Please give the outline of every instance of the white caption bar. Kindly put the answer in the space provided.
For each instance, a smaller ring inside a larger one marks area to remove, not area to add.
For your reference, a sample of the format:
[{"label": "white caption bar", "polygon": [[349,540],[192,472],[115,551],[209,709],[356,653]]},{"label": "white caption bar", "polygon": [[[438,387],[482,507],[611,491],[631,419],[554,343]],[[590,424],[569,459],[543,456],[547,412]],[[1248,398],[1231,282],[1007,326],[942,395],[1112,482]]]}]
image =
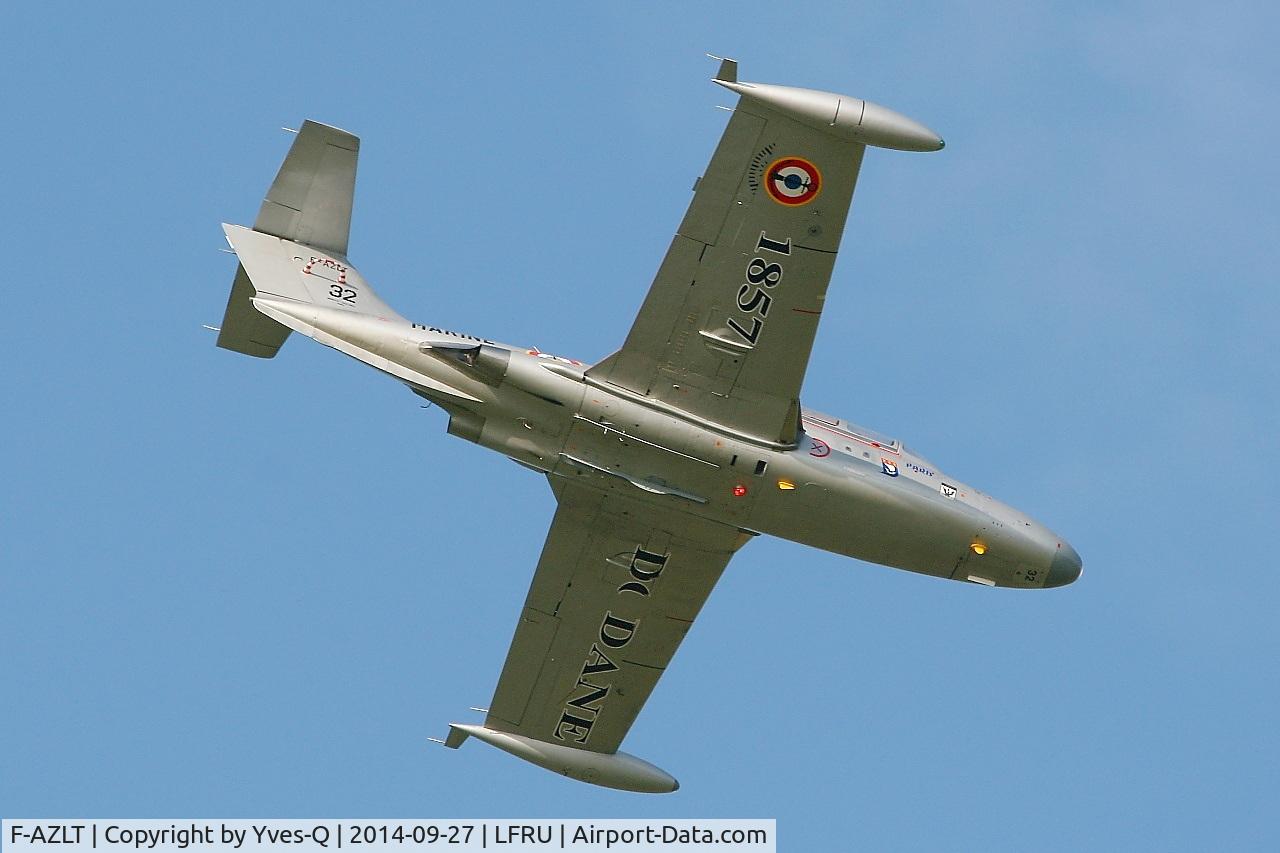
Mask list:
[{"label": "white caption bar", "polygon": [[776,821],[755,819],[731,820],[386,820],[334,819],[312,820],[249,820],[7,819],[0,821],[2,853],[172,853],[179,850],[197,853],[260,853],[267,850],[294,853],[412,851],[417,848],[463,851],[493,850],[514,851],[663,851],[715,850],[719,853],[776,853]]}]

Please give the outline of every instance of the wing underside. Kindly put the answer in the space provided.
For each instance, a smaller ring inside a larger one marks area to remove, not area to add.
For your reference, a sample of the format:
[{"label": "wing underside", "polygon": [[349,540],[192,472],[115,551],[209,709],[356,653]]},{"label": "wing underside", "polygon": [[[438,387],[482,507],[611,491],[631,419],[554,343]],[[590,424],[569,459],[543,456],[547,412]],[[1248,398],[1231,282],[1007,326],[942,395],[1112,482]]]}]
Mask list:
[{"label": "wing underside", "polygon": [[622,349],[590,370],[592,378],[656,400],[761,442],[788,445],[796,441],[799,395],[865,146],[818,130],[763,104],[744,97],[732,116]]},{"label": "wing underside", "polygon": [[483,727],[454,724],[449,745],[456,747],[470,734],[521,757],[580,780],[631,790],[673,791],[676,782],[661,770],[617,750],[735,551],[751,536],[736,528],[701,519],[649,500],[599,490],[555,477],[551,478],[558,506]]},{"label": "wing underside", "polygon": [[607,754],[616,751],[733,554],[746,538],[739,530],[649,502],[554,479],[553,484],[559,504],[536,571],[485,724],[488,728]]},{"label": "wing underside", "polygon": [[533,763],[589,783],[640,792],[670,792],[678,787],[675,779],[651,764],[617,750],[732,556],[752,534],[675,510],[659,501],[602,491],[553,476],[552,488],[559,503],[483,726],[452,724],[447,745],[456,748],[470,735]]}]

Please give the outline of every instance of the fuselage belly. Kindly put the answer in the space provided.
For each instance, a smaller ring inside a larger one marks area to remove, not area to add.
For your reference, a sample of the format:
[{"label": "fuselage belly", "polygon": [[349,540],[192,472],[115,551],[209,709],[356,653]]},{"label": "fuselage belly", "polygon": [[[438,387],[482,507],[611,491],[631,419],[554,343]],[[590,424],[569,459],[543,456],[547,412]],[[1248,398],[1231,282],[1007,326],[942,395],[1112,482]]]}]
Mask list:
[{"label": "fuselage belly", "polygon": [[589,483],[593,487],[678,503],[681,509],[749,532],[773,535],[862,560],[934,576],[996,586],[1038,589],[1072,582],[1080,573],[1078,556],[1065,541],[1036,521],[947,475],[903,445],[837,419],[806,411],[798,445],[790,448],[763,446],[665,406],[658,407],[585,376],[588,364],[423,326],[321,311],[314,325],[365,350],[392,365],[434,380],[429,386],[409,383],[451,413],[450,432],[501,453],[532,469]]}]

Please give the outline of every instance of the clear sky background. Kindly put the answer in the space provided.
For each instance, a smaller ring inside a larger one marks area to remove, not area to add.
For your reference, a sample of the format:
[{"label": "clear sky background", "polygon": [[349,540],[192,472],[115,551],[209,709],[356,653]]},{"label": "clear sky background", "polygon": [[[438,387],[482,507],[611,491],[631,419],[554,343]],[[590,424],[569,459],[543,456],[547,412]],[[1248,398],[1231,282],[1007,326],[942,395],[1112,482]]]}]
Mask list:
[{"label": "clear sky background", "polygon": [[[0,353],[0,816],[777,817],[782,849],[1276,849],[1280,844],[1280,594],[1277,425],[1278,17],[1269,3],[707,4],[282,4],[222,2],[198,4],[5,4],[0,10],[0,216],[5,304]],[[681,791],[664,797],[613,792],[562,779],[475,741],[455,753],[426,742],[489,701],[555,504],[543,478],[444,433],[445,419],[396,383],[296,335],[272,362],[220,351],[201,323],[219,324],[234,269],[218,223],[249,223],[292,138],[277,128],[315,117],[363,137],[351,256],[387,301],[413,319],[592,361],[620,345],[727,118],[704,50],[740,59],[743,79],[831,89],[883,103],[934,127],[949,143],[940,154],[868,152],[805,387],[806,404],[902,437],[945,470],[1044,521],[1079,548],[1086,571],[1074,587],[1031,594],[938,581],[771,540],[755,540],[736,557],[624,746],[678,776]]]}]

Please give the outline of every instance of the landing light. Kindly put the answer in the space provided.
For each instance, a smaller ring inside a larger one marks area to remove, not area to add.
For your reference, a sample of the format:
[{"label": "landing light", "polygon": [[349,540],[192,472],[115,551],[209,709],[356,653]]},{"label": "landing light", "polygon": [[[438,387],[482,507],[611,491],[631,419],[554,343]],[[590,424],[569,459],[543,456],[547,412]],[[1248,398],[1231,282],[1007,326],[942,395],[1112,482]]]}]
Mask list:
[{"label": "landing light", "polygon": [[794,490],[796,487],[794,483],[788,480],[780,479],[777,483],[777,487],[781,490]]},{"label": "landing light", "polygon": [[970,545],[971,549],[975,554],[980,556],[986,553],[987,547],[982,542],[975,542]]},{"label": "landing light", "polygon": [[747,489],[745,485],[738,484],[733,487],[732,492],[733,496],[738,497],[744,497],[747,493]]}]

